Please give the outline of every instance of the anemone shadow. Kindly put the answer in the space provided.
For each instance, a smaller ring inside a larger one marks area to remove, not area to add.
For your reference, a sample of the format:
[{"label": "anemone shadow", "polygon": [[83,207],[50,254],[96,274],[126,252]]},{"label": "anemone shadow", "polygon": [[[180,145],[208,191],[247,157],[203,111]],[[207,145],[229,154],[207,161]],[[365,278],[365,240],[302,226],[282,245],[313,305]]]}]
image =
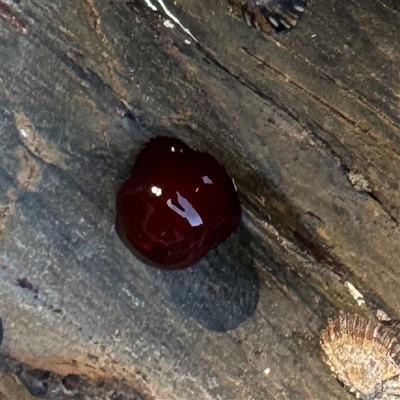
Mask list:
[{"label": "anemone shadow", "polygon": [[169,292],[172,302],[180,307],[187,315],[195,320],[206,329],[218,332],[225,332],[234,329],[253,314],[258,303],[260,285],[258,276],[253,265],[253,259],[250,246],[251,234],[246,230],[242,228],[230,237],[227,241],[220,245],[197,263],[191,267],[184,270],[174,271],[155,270],[153,273],[157,274],[161,284]]}]

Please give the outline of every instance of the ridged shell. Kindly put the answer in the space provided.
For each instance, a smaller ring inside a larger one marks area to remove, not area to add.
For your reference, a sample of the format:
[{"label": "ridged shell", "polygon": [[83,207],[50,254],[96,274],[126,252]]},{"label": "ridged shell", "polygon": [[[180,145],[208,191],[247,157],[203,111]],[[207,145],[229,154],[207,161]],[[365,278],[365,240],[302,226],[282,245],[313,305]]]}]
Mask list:
[{"label": "ridged shell", "polygon": [[240,10],[247,24],[256,28],[264,32],[268,32],[272,30],[281,31],[289,29],[296,25],[297,21],[306,9],[307,4],[307,0],[229,0],[235,11]]},{"label": "ridged shell", "polygon": [[340,313],[339,317],[334,320],[329,320],[328,325],[321,333],[321,345],[326,357],[326,361],[337,378],[361,399],[368,400],[384,399],[389,400],[400,399],[400,337],[399,332],[394,326],[384,323],[377,323],[367,318],[354,314]]}]

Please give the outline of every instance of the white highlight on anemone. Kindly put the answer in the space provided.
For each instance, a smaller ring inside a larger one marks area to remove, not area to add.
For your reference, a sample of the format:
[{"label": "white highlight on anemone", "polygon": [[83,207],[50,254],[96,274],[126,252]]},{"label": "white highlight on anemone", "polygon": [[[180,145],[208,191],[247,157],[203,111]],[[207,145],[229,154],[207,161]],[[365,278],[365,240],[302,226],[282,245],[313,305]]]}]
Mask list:
[{"label": "white highlight on anemone", "polygon": [[168,207],[174,211],[179,215],[187,220],[192,227],[201,226],[203,222],[200,216],[194,208],[187,199],[181,196],[179,192],[176,192],[179,205],[183,208],[181,209],[173,204],[171,199],[168,199],[167,202]]},{"label": "white highlight on anemone", "polygon": [[204,184],[213,184],[213,181],[207,176],[203,176],[202,179]]},{"label": "white highlight on anemone", "polygon": [[161,196],[162,192],[162,189],[156,186],[152,186],[151,188],[151,192],[157,196],[157,197]]}]

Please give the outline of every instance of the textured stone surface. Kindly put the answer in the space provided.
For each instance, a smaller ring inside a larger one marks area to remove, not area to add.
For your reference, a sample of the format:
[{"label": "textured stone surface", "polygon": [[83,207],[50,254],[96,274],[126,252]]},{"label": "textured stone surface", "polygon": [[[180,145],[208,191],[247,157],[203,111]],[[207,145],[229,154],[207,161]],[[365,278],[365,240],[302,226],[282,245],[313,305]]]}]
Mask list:
[{"label": "textured stone surface", "polygon": [[[349,281],[363,297],[364,309],[379,307],[393,318],[400,318],[399,292],[400,142],[398,105],[399,75],[398,5],[395,1],[334,2],[326,0],[310,3],[298,26],[286,34],[265,36],[231,14],[226,1],[164,1],[200,43],[137,2],[32,0],[8,3],[21,24],[0,19],[0,101],[1,313],[5,333],[0,351],[14,360],[51,373],[84,375],[91,379],[120,379],[146,399],[287,399],[352,398],[333,378],[320,358],[319,331],[336,308],[359,308],[344,282]],[[128,175],[133,157],[150,137],[167,132],[185,141],[191,148],[212,153],[236,181],[245,213],[241,232],[218,250],[218,261],[227,260],[233,274],[205,274],[203,269],[212,266],[212,254],[197,271],[189,269],[182,292],[182,275],[164,275],[135,260],[113,231],[115,192]],[[254,278],[254,267],[259,279],[246,279],[247,287],[240,286],[239,264]],[[260,299],[252,317],[247,305],[256,297]],[[218,331],[235,328],[223,333],[210,330],[223,315]],[[214,315],[204,312],[203,304],[215,310]]]},{"label": "textured stone surface", "polygon": [[0,396],[2,400],[33,400],[39,398],[57,400],[87,400],[91,399],[124,400],[143,400],[140,394],[136,393],[125,383],[121,380],[113,380],[109,381],[101,380],[91,380],[86,377],[73,374],[61,376],[51,372],[38,369],[31,368],[27,365],[18,362],[6,356],[0,356],[0,363],[1,367],[0,376]]}]

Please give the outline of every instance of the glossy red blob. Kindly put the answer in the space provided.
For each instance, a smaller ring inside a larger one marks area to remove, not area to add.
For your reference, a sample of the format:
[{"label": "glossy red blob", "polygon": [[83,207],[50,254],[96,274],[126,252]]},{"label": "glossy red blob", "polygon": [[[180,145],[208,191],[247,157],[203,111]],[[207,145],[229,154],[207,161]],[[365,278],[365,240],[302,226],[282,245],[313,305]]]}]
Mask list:
[{"label": "glossy red blob", "polygon": [[235,186],[225,169],[215,158],[208,154],[194,151],[180,140],[166,137],[156,137],[148,142],[138,156],[130,177],[119,190],[117,196],[117,207],[116,230],[121,239],[133,253],[148,262],[164,269],[182,269],[190,266],[198,261],[211,249],[228,238],[240,223],[241,209]]}]

